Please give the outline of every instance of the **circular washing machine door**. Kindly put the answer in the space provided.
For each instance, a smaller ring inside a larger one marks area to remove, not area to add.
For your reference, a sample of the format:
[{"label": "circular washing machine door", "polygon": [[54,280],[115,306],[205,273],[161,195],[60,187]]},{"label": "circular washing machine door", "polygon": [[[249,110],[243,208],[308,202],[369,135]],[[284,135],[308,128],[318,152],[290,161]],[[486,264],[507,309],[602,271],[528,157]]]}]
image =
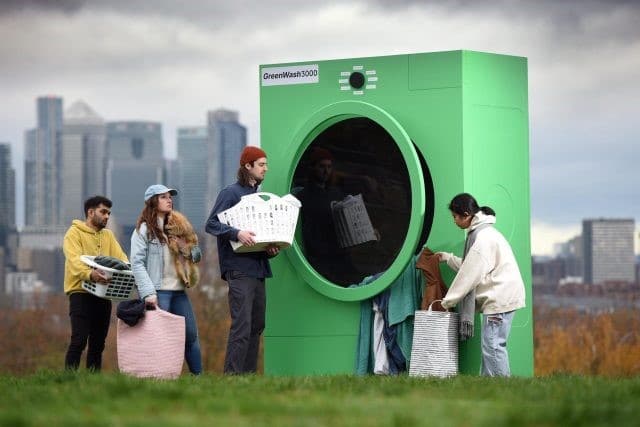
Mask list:
[{"label": "circular washing machine door", "polygon": [[423,228],[425,220],[425,179],[420,158],[409,136],[392,116],[380,108],[364,102],[347,101],[329,105],[314,114],[298,132],[292,141],[291,157],[286,164],[294,165],[290,173],[290,192],[302,201],[295,241],[287,253],[298,272],[309,285],[322,294],[338,300],[353,301],[370,298],[388,287],[404,270],[411,259],[419,242],[424,240]]}]

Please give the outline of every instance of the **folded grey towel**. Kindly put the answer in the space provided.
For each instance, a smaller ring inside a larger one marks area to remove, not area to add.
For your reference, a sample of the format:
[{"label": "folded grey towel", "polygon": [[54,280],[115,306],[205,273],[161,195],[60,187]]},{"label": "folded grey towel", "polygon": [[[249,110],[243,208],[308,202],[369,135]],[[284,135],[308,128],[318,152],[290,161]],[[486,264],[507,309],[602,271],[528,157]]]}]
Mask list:
[{"label": "folded grey towel", "polygon": [[117,270],[129,270],[130,266],[126,263],[114,257],[100,255],[95,257],[93,261],[99,265]]},{"label": "folded grey towel", "polygon": [[145,314],[145,302],[142,300],[126,300],[120,302],[117,307],[117,317],[125,322],[128,326],[135,326],[141,318],[143,318]]}]

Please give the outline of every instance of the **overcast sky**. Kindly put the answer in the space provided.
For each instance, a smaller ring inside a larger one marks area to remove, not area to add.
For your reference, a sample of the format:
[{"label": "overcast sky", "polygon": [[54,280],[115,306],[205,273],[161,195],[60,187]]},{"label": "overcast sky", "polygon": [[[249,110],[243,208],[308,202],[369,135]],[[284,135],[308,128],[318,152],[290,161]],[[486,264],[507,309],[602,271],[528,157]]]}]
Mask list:
[{"label": "overcast sky", "polygon": [[154,120],[163,124],[166,157],[176,157],[176,127],[205,124],[206,111],[222,107],[240,111],[240,121],[248,127],[249,144],[259,145],[258,68],[259,64],[465,49],[528,57],[529,65],[530,134],[533,253],[550,253],[553,243],[579,234],[583,217],[629,217],[640,223],[640,2],[583,0],[557,1],[358,1],[310,2],[287,0],[266,1],[72,0],[0,0],[0,142],[11,142],[19,186],[18,201],[22,202],[24,131],[36,125],[35,97],[52,94],[64,97],[65,108],[82,98],[106,120]]}]

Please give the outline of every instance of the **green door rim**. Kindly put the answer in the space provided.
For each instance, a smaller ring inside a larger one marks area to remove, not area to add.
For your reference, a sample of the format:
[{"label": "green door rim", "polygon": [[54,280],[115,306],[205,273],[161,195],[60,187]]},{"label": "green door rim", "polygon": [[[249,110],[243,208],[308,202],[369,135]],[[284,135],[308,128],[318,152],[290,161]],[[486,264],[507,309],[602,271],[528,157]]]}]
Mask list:
[{"label": "green door rim", "polygon": [[[424,179],[420,161],[410,138],[399,123],[386,111],[369,103],[358,101],[344,101],[328,105],[314,113],[298,131],[289,144],[290,149],[286,150],[285,165],[297,165],[306,149],[320,133],[334,124],[349,118],[363,117],[373,120],[387,131],[396,143],[401,153],[408,171],[411,188],[411,215],[406,239],[396,258],[388,269],[376,280],[368,285],[356,288],[346,288],[333,284],[316,272],[306,259],[296,240],[286,252],[289,259],[300,276],[314,289],[325,296],[342,301],[355,301],[367,299],[383,291],[403,272],[414,253],[420,238],[425,212],[425,194]],[[286,187],[278,189],[283,193],[290,192],[295,166],[290,169],[285,183]]]}]

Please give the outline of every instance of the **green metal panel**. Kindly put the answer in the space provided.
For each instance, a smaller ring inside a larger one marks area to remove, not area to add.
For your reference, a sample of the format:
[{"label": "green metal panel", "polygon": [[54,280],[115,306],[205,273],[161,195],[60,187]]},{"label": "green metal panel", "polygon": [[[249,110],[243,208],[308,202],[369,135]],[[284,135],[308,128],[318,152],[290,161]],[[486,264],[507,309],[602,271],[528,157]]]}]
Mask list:
[{"label": "green metal panel", "polygon": [[[335,335],[331,336],[301,336],[291,337],[265,336],[264,340],[265,350],[265,367],[269,366],[268,373],[275,375],[320,375],[341,374],[353,372],[355,363],[353,355],[356,351],[356,336],[350,335]],[[290,351],[293,347],[297,351]]]},{"label": "green metal panel", "polygon": [[[465,191],[475,195],[480,203],[492,206],[498,213],[497,226],[512,244],[527,286],[527,309],[518,311],[509,342],[513,374],[527,376],[533,373],[529,215],[527,79],[525,58],[464,51],[421,54],[263,65],[261,71],[275,67],[308,64],[317,66],[318,79],[316,83],[269,86],[260,85],[261,143],[269,155],[269,171],[264,190],[282,194],[289,191],[293,172],[302,153],[317,134],[327,127],[347,117],[367,117],[384,127],[397,143],[411,176],[411,222],[405,243],[393,264],[380,279],[362,289],[345,289],[329,283],[309,266],[297,244],[272,261],[274,276],[267,284],[267,328],[265,332],[265,372],[275,374],[353,373],[360,314],[360,300],[379,292],[391,283],[408,262],[417,247],[422,222],[432,220],[427,245],[434,250],[452,251],[461,254],[465,235],[452,222],[447,204],[455,194]],[[375,88],[357,93],[339,88],[340,73],[355,66],[375,71],[379,79]],[[460,347],[460,372],[477,374],[480,359],[478,326],[476,337]],[[432,183],[426,182],[418,161],[418,155],[426,162]],[[445,280],[450,281],[454,274],[445,270]],[[434,202],[427,204],[430,191]]]},{"label": "green metal panel", "polygon": [[[464,119],[465,162],[468,166],[465,170],[465,188],[477,197],[481,204],[493,207],[497,214],[496,226],[510,242],[526,284],[526,308],[517,311],[508,343],[511,357],[512,372],[516,375],[533,376],[533,337],[530,240],[530,212],[527,87],[527,64],[525,58],[509,57],[476,52],[464,52],[464,96]],[[472,372],[479,368],[478,358],[466,356],[462,369]]]}]

